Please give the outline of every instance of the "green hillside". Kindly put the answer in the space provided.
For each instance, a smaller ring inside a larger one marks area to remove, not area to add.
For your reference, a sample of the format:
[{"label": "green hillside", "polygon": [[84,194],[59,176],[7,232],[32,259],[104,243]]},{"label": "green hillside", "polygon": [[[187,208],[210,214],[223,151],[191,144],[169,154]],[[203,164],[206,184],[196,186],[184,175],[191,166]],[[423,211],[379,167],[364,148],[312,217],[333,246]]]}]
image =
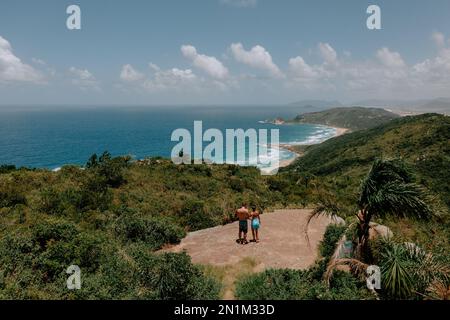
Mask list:
[{"label": "green hillside", "polygon": [[450,154],[450,117],[436,114],[425,114],[419,116],[399,118],[388,123],[371,129],[355,132],[331,139],[320,144],[307,147],[303,156],[287,170],[301,172],[308,172],[318,177],[335,180],[340,194],[353,194],[356,190],[360,181],[369,169],[373,161],[377,158],[402,158],[415,172],[420,182],[436,194],[450,208]]},{"label": "green hillside", "polygon": [[[112,158],[106,153],[100,157],[92,156],[85,168],[66,166],[59,171],[17,169],[13,166],[0,166],[0,299],[206,299],[219,297],[220,283],[203,273],[201,268],[193,265],[186,254],[154,254],[163,246],[177,243],[190,231],[207,228],[229,222],[234,218],[235,209],[245,202],[262,208],[282,202],[279,194],[272,193],[257,168],[245,168],[232,165],[174,165],[171,160],[154,158],[138,163],[130,163],[126,157]],[[68,291],[64,284],[67,278],[66,267],[76,263],[84,272],[82,290]]]},{"label": "green hillside", "polygon": [[350,107],[340,107],[318,112],[305,113],[297,116],[292,122],[301,123],[319,124],[350,129],[354,131],[375,127],[375,126],[389,122],[389,121],[399,117],[399,116],[386,110],[378,108]]}]

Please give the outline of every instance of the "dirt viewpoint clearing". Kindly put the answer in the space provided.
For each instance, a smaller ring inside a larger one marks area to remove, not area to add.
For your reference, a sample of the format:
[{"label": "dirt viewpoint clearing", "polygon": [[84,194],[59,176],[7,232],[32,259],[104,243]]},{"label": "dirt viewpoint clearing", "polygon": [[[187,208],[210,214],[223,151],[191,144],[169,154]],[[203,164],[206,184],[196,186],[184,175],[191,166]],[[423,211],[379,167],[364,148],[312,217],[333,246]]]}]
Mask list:
[{"label": "dirt viewpoint clearing", "polygon": [[[245,258],[250,258],[256,262],[258,271],[268,268],[282,268],[303,269],[313,264],[317,256],[317,247],[323,236],[327,225],[332,221],[325,217],[314,218],[311,222],[308,231],[311,247],[309,248],[304,235],[304,229],[308,215],[312,211],[301,209],[290,210],[284,209],[261,215],[260,243],[251,242],[245,246],[235,243],[238,236],[238,222],[189,233],[179,244],[166,250],[173,252],[179,252],[185,249],[191,257],[193,262],[199,264],[207,264],[215,266],[224,266],[236,264]],[[251,229],[249,229],[248,239],[251,239]]]}]

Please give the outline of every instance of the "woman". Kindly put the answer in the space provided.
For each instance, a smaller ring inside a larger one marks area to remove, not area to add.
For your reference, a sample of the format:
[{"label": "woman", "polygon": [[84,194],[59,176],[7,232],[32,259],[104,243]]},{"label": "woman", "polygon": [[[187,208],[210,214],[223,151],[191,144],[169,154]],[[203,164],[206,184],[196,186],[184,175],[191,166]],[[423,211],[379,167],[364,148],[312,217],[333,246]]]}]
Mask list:
[{"label": "woman", "polygon": [[261,224],[260,213],[254,206],[250,215],[251,217],[251,226],[253,238],[253,242],[259,243],[259,231],[258,233]]}]

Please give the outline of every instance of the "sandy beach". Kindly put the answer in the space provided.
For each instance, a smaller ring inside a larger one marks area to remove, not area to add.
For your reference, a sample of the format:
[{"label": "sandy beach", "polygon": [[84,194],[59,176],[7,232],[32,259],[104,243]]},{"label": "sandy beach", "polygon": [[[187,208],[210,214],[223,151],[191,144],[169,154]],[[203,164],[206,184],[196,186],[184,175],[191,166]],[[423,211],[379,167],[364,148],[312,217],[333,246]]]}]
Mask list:
[{"label": "sandy beach", "polygon": [[[295,154],[293,158],[280,161],[279,168],[288,166],[294,162],[297,159],[302,156],[304,155],[299,153],[298,152],[298,151],[293,148],[293,145],[289,144],[280,144],[280,148],[283,149],[287,150]],[[333,137],[329,138],[329,139],[337,137],[349,132],[349,128],[332,127],[330,127],[335,129],[336,133]]]}]

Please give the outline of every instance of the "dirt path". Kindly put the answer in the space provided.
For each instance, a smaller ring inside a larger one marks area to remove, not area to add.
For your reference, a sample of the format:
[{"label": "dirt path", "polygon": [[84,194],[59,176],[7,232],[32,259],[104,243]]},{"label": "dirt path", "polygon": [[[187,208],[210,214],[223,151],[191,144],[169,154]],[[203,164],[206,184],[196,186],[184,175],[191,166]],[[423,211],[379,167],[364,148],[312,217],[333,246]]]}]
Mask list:
[{"label": "dirt path", "polygon": [[[238,264],[245,258],[249,258],[256,262],[256,271],[261,271],[267,268],[282,268],[303,269],[313,264],[317,256],[317,246],[322,239],[326,226],[332,221],[325,217],[313,219],[309,227],[310,249],[308,246],[303,232],[307,217],[310,211],[301,209],[291,210],[277,210],[271,213],[267,213],[261,216],[260,243],[250,243],[246,245],[241,245],[236,243],[238,231],[238,222],[189,233],[179,244],[166,251],[179,252],[185,249],[195,263],[216,266],[225,266]],[[249,228],[249,239],[252,233]]]}]

